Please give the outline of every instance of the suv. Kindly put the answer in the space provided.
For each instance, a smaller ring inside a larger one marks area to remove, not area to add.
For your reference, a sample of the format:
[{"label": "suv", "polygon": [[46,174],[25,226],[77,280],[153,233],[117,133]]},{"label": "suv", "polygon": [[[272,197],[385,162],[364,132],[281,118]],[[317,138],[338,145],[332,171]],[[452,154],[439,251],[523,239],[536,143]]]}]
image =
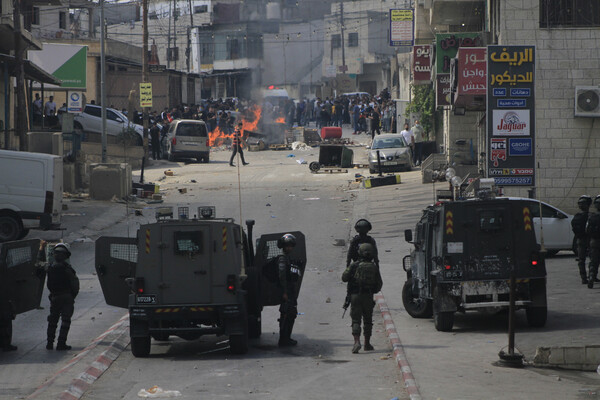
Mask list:
[{"label": "suv", "polygon": [[[263,234],[257,242],[257,253],[254,252],[252,234],[253,220],[246,221],[248,234],[230,218],[214,218],[214,207],[199,207],[198,212],[199,218],[187,218],[189,207],[179,207],[177,219],[173,219],[173,209],[163,208],[157,216],[158,222],[140,226],[136,238],[114,237],[101,237],[96,240],[95,267],[107,305],[129,309],[130,320],[131,351],[135,357],[147,357],[151,350],[151,338],[163,341],[174,335],[187,340],[194,340],[206,334],[229,335],[231,353],[242,354],[248,351],[248,338],[258,338],[261,333],[261,313],[264,306],[279,305],[282,293],[281,289],[266,272],[274,257],[281,253],[276,244],[283,233]],[[290,256],[291,261],[304,273],[306,262],[305,236],[300,232],[291,232],[297,237],[297,244]],[[298,279],[296,289],[298,293],[303,279]]]},{"label": "suv", "polygon": [[509,279],[513,273],[516,280],[516,307],[525,309],[529,326],[540,327],[545,325],[547,314],[545,261],[537,246],[530,202],[503,198],[485,199],[439,202],[426,208],[416,226],[414,243],[411,229],[405,231],[405,239],[414,245],[414,249],[403,260],[403,266],[408,276],[402,291],[403,304],[407,312],[414,318],[428,318],[433,315],[436,329],[440,331],[452,331],[455,311],[486,310],[498,310],[509,306]]},{"label": "suv", "polygon": [[174,161],[178,158],[195,158],[200,162],[209,163],[210,141],[206,127],[205,122],[201,120],[178,119],[171,122],[167,136],[167,148],[166,155],[169,161]]},{"label": "suv", "polygon": [[[139,136],[137,144],[141,145],[143,141],[143,128],[142,126],[129,121],[127,117],[119,111],[111,108],[106,108],[106,131],[108,135],[115,136],[120,135],[123,131],[129,127],[132,127]],[[78,114],[74,117],[74,129],[79,129],[84,131],[98,134],[102,134],[102,129],[101,106],[87,104],[82,113]]]}]

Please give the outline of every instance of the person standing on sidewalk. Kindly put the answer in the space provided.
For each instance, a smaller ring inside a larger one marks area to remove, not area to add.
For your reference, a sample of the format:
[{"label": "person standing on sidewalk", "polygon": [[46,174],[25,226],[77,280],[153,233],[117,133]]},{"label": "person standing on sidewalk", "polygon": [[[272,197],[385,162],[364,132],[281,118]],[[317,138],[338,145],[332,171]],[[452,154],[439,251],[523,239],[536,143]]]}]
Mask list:
[{"label": "person standing on sidewalk", "polygon": [[63,243],[58,243],[53,250],[54,261],[50,265],[48,269],[47,286],[50,292],[50,314],[48,317],[47,344],[46,349],[53,350],[54,342],[59,319],[62,319],[57,342],[56,350],[70,350],[71,346],[67,345],[66,342],[71,323],[71,318],[74,312],[74,300],[79,293],[80,285],[75,271],[67,261],[71,254],[67,244]]},{"label": "person standing on sidewalk", "polygon": [[250,164],[245,162],[244,155],[242,149],[243,138],[242,137],[242,128],[243,124],[239,122],[233,134],[232,149],[232,153],[229,165],[233,167],[234,166],[233,161],[237,153],[239,153],[243,166]]},{"label": "person standing on sidewalk", "polygon": [[413,128],[412,129],[412,133],[414,137],[414,157],[413,162],[415,166],[420,166],[422,159],[422,150],[424,138],[424,131],[420,124],[419,125],[419,120],[416,120]]},{"label": "person standing on sidewalk", "polygon": [[593,288],[594,282],[598,282],[597,275],[600,262],[600,195],[597,195],[594,200],[593,203],[597,210],[597,212],[590,215],[586,226],[586,232],[589,236],[590,239],[589,248],[590,259],[587,286],[591,289]]},{"label": "person standing on sidewalk", "polygon": [[572,230],[575,236],[577,243],[577,253],[578,265],[582,284],[587,284],[588,282],[586,271],[586,260],[589,248],[589,237],[586,233],[586,225],[588,221],[589,211],[592,201],[591,197],[583,194],[578,200],[577,204],[581,211],[576,214],[571,221]]},{"label": "person standing on sidewalk", "polygon": [[375,303],[373,299],[373,295],[381,290],[382,286],[382,280],[379,269],[373,260],[375,253],[375,248],[369,243],[364,243],[359,246],[359,260],[354,262],[346,269],[342,275],[342,281],[348,283],[348,291],[351,296],[351,309],[350,313],[352,320],[352,333],[354,340],[354,344],[351,352],[357,354],[361,348],[360,338],[361,332],[361,321],[362,319],[364,338],[364,350],[369,351],[375,350],[369,340],[372,334],[372,320]]}]

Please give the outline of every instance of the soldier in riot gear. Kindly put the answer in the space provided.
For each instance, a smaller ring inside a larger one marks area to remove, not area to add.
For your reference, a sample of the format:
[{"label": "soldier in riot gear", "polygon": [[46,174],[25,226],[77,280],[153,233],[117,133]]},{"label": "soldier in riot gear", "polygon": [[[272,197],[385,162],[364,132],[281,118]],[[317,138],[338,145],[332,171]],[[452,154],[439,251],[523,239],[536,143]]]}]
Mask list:
[{"label": "soldier in riot gear", "polygon": [[592,203],[592,197],[583,194],[578,200],[577,204],[581,211],[576,214],[571,221],[572,229],[577,241],[577,249],[578,265],[581,278],[582,284],[587,284],[588,282],[586,271],[586,262],[589,246],[589,237],[586,233],[586,226],[589,214],[589,209]]},{"label": "soldier in riot gear", "polygon": [[586,232],[589,236],[590,240],[589,247],[590,260],[588,278],[588,288],[592,289],[595,281],[597,281],[598,267],[600,263],[600,194],[594,198],[593,203],[598,212],[589,215],[586,227]]},{"label": "soldier in riot gear", "polygon": [[379,263],[377,247],[374,237],[373,239],[368,233],[372,228],[371,224],[368,220],[364,219],[359,219],[355,224],[354,228],[358,234],[353,237],[350,243],[348,252],[347,256],[347,260],[346,267],[350,266],[351,262],[359,260],[358,250],[361,243],[369,243],[373,246],[374,250],[373,260],[379,267]]},{"label": "soldier in riot gear", "polygon": [[296,239],[294,235],[287,233],[280,238],[277,243],[278,248],[283,249],[283,254],[279,256],[278,262],[279,282],[283,292],[282,297],[282,302],[280,306],[280,317],[279,321],[280,329],[280,335],[278,344],[280,347],[293,346],[297,345],[297,341],[291,338],[292,329],[297,315],[297,296],[295,288],[295,284],[301,276],[301,271],[291,263],[289,256],[292,252],[296,244]]},{"label": "soldier in riot gear", "polygon": [[361,347],[360,341],[361,327],[361,319],[364,327],[364,345],[365,350],[370,351],[374,349],[370,342],[370,338],[372,333],[372,319],[374,304],[373,295],[381,290],[382,284],[382,279],[378,268],[373,259],[374,255],[376,254],[374,246],[369,243],[362,243],[359,247],[358,251],[359,255],[359,260],[354,262],[346,269],[342,275],[342,281],[348,283],[348,292],[351,297],[351,309],[350,313],[352,320],[352,332],[354,339],[354,344],[352,349],[352,353],[358,353]]},{"label": "soldier in riot gear", "polygon": [[58,243],[53,250],[54,262],[48,267],[48,275],[47,286],[50,292],[50,314],[48,317],[47,344],[46,349],[52,350],[53,346],[59,319],[62,319],[57,342],[56,350],[70,350],[72,347],[66,344],[67,336],[70,328],[71,320],[74,310],[74,300],[79,291],[79,281],[75,271],[67,261],[71,254],[67,244],[63,243]]}]

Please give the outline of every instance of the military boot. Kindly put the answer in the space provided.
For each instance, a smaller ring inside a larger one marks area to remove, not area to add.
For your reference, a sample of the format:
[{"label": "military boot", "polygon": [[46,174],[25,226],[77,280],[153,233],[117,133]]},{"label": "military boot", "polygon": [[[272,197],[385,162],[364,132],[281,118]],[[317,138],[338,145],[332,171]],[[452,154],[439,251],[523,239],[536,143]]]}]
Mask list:
[{"label": "military boot", "polygon": [[359,351],[361,348],[360,339],[360,335],[353,335],[354,339],[354,344],[352,349],[352,353],[355,354],[359,353]]},{"label": "military boot", "polygon": [[367,351],[373,351],[374,349],[370,342],[370,336],[364,336],[364,350]]},{"label": "military boot", "polygon": [[594,283],[594,277],[592,273],[590,273],[588,277],[587,287],[590,289],[593,289]]},{"label": "military boot", "polygon": [[588,282],[587,276],[585,268],[585,265],[581,266],[580,264],[579,266],[579,270],[581,278],[582,285],[583,284],[587,284]]}]

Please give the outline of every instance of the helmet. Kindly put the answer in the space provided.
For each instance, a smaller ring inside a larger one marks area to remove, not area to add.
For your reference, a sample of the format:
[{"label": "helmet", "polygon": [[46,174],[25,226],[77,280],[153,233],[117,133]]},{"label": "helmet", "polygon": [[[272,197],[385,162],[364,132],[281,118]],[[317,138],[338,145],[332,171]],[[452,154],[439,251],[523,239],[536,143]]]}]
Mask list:
[{"label": "helmet", "polygon": [[596,205],[600,205],[600,195],[597,195],[594,200],[593,203]]},{"label": "helmet", "polygon": [[285,247],[286,246],[290,246],[294,247],[296,244],[296,240],[295,236],[289,233],[285,233],[282,237],[278,239],[277,243],[277,247],[281,249]]},{"label": "helmet", "polygon": [[359,219],[355,224],[355,229],[358,233],[362,233],[365,234],[371,230],[372,229],[372,225],[371,224],[368,220],[364,219]]},{"label": "helmet", "polygon": [[67,243],[61,243],[63,242],[56,244],[54,247],[53,252],[66,252],[69,257],[71,254],[69,246]]},{"label": "helmet", "polygon": [[374,257],[375,250],[372,244],[368,243],[363,243],[359,246],[358,251],[358,253],[360,257],[371,259]]},{"label": "helmet", "polygon": [[581,195],[583,196],[580,196],[577,202],[579,204],[584,204],[591,205],[592,203],[592,199],[590,196],[586,195]]}]

